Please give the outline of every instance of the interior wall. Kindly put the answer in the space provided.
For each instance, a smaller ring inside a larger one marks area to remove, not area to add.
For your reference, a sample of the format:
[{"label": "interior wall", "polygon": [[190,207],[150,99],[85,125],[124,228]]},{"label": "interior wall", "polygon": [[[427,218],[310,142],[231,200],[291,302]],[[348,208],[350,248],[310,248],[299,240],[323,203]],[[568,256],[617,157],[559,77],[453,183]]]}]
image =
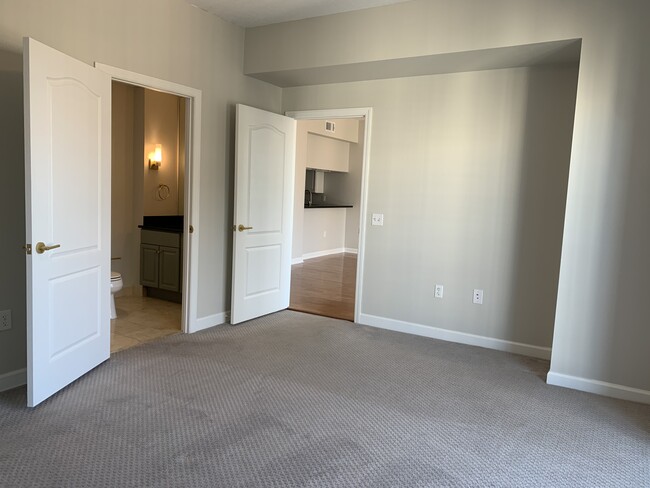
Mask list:
[{"label": "interior wall", "polygon": [[312,208],[310,209],[305,209],[305,213],[303,231],[303,253],[302,257],[311,257],[320,253],[327,253],[342,252],[345,241],[345,209],[339,208]]},{"label": "interior wall", "polygon": [[[384,213],[384,226],[367,228],[363,284],[362,313],[375,316],[548,348],[552,340],[577,74],[575,66],[540,69],[524,68],[293,88],[284,89],[284,110],[318,109],[354,106],[373,106],[373,118],[368,213]],[[472,304],[473,288],[484,289],[484,305]],[[433,300],[434,285],[445,285],[444,300]]]},{"label": "interior wall", "polygon": [[[21,58],[23,36],[30,36],[88,64],[98,62],[201,89],[203,98],[200,197],[200,220],[193,222],[199,240],[198,317],[217,324],[230,306],[232,201],[234,146],[234,105],[239,102],[278,113],[281,107],[281,89],[242,75],[244,30],[190,5],[182,0],[114,0],[110,2],[65,0],[46,2],[39,0],[5,0],[0,3],[0,50]],[[0,257],[3,268],[12,270],[11,306],[14,310],[14,332],[1,337],[2,350],[13,351],[11,360],[0,359],[0,374],[25,366],[25,318],[21,312],[25,307],[24,271],[17,268],[24,258],[16,253],[24,243],[24,210],[20,210],[25,195],[19,180],[23,172],[21,99],[14,93],[2,110],[3,115],[12,114],[4,134],[13,134],[11,143],[3,149],[14,156],[7,159],[2,171],[13,179],[12,191],[2,197],[11,199],[10,209],[16,216],[2,223],[1,235],[13,235],[6,245],[15,250]],[[22,75],[22,67],[14,68],[14,84]],[[169,35],[152,35],[151,25]],[[2,57],[0,71],[5,71],[8,64]]]},{"label": "interior wall", "polygon": [[345,235],[344,248],[348,251],[358,251],[360,220],[361,191],[363,162],[363,148],[365,121],[359,119],[357,127],[358,135],[356,138],[359,142],[349,144],[349,172],[344,174],[333,172],[325,174],[325,184],[331,198],[335,201],[352,204],[354,207],[345,209]]},{"label": "interior wall", "polygon": [[296,126],[296,146],[294,188],[294,203],[292,241],[292,262],[298,262],[302,260],[303,252],[303,227],[305,215],[305,209],[304,209],[306,181],[305,180],[306,171],[307,151],[308,132],[305,124],[309,121],[302,121],[298,120]]},{"label": "interior wall", "polygon": [[0,46],[0,126],[0,146],[2,150],[2,176],[0,180],[0,261],[3,271],[3,277],[0,281],[0,310],[10,310],[13,325],[11,330],[0,331],[0,387],[3,383],[3,375],[24,368],[26,364],[26,335],[25,322],[26,298],[25,294],[26,278],[26,257],[22,247],[25,243],[25,199],[23,112],[22,57],[16,53],[4,51]]},{"label": "interior wall", "polygon": [[186,120],[187,100],[182,97],[178,97],[178,166],[178,202],[177,215],[184,215],[185,211],[185,185],[186,163],[186,139],[187,131]]},{"label": "interior wall", "polygon": [[[245,73],[257,73],[308,68],[338,67],[340,73],[357,63],[487,49],[566,39],[581,39],[582,45],[557,309],[550,377],[564,376],[575,387],[621,395],[640,390],[638,398],[650,398],[650,356],[646,353],[650,335],[646,317],[650,316],[649,286],[650,264],[650,229],[646,223],[650,208],[650,167],[646,159],[650,151],[649,86],[650,59],[647,55],[650,33],[647,27],[650,5],[647,1],[583,0],[548,1],[544,0],[457,0],[415,0],[405,3],[247,30]],[[392,191],[382,194],[392,173],[378,179],[373,171],[369,197],[373,206],[387,208],[393,201]],[[308,105],[312,109],[326,104],[315,96]],[[388,94],[398,98],[404,95],[401,90]],[[371,169],[377,155],[373,147]]]},{"label": "interior wall", "polygon": [[142,186],[137,194],[134,174],[136,170],[142,171],[140,162],[141,158],[134,159],[135,149],[134,143],[135,123],[135,96],[136,90],[143,90],[124,83],[112,82],[112,108],[111,197],[111,269],[121,273],[125,288],[137,285],[139,281],[139,256],[136,248],[133,244],[139,239],[138,216],[135,211],[136,207],[135,202],[143,199],[143,193]]},{"label": "interior wall", "polygon": [[[145,90],[144,99],[145,104],[144,121],[144,148],[143,163],[144,173],[144,216],[182,215],[179,211],[179,127],[179,103],[180,97],[170,94],[151,90]],[[149,170],[149,161],[153,156],[157,143],[162,145],[162,162],[158,170]],[[159,193],[160,185],[165,185],[169,190],[169,195],[165,198],[166,193]]]}]

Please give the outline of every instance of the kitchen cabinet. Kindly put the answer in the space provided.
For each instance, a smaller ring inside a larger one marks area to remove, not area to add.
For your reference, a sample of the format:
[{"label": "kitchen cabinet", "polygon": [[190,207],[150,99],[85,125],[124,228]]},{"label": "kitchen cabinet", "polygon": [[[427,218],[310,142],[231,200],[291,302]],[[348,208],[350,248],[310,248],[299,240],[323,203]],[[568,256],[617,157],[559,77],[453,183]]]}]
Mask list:
[{"label": "kitchen cabinet", "polygon": [[328,171],[349,172],[349,156],[350,144],[347,142],[309,133],[307,136],[307,155],[306,168],[313,169]]},{"label": "kitchen cabinet", "polygon": [[140,285],[175,292],[181,292],[182,244],[181,233],[156,231],[142,229],[141,234],[140,257]]}]

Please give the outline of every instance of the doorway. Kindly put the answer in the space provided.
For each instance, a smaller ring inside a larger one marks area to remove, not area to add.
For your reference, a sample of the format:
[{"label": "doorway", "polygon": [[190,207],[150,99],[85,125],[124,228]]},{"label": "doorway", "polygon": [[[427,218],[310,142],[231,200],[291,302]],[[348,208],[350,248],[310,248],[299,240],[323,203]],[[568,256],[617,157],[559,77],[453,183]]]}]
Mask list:
[{"label": "doorway", "polygon": [[361,295],[361,275],[363,267],[363,252],[370,127],[371,109],[338,109],[303,112],[294,112],[286,114],[297,119],[295,191],[290,309],[356,322],[360,309]]},{"label": "doorway", "polygon": [[[129,240],[131,248],[130,252],[138,266],[130,282],[138,281],[131,291],[133,304],[126,305],[146,318],[137,320],[147,322],[146,309],[162,311],[159,324],[180,324],[176,330],[188,333],[200,330],[197,307],[198,267],[197,261],[199,229],[195,224],[199,217],[199,191],[202,94],[200,90],[95,62],[95,67],[112,76],[113,87],[121,86],[142,94],[144,103],[145,94],[149,94],[151,98],[173,100],[167,106],[179,116],[171,135],[167,135],[171,151],[165,151],[165,143],[153,140],[163,136],[154,127],[148,137],[144,132],[144,121],[137,123],[143,128],[139,137],[143,142],[139,148],[134,147],[137,160],[143,164],[134,171],[133,188],[142,188],[142,198],[137,198],[136,204],[131,215],[143,216],[141,222],[134,218],[129,229],[137,237]],[[167,234],[176,236],[174,242],[141,242],[141,226],[163,227]],[[177,154],[176,179],[170,183],[162,180],[161,168],[165,168],[165,153]],[[145,205],[146,192],[150,201],[164,204],[160,213],[166,215],[149,215]],[[158,287],[146,282],[153,278],[147,270],[157,270]],[[170,273],[169,263],[180,261],[180,266]],[[144,268],[144,286],[140,282],[140,268],[142,264]],[[146,337],[157,332],[141,332],[141,337]],[[177,289],[171,285],[178,273]],[[120,260],[111,260],[111,265],[117,267]],[[155,318],[149,316],[149,322],[158,322]],[[176,184],[175,198],[170,197]],[[148,173],[151,177],[147,183],[144,178]],[[158,164],[158,169],[151,168],[151,164]],[[113,124],[113,130],[125,130],[117,127]],[[139,303],[145,297],[147,305]],[[155,265],[149,266],[155,257]],[[114,253],[112,257],[122,257]]]},{"label": "doorway", "polygon": [[182,247],[186,169],[185,112],[186,98],[172,94],[114,80],[112,84],[111,243],[111,353],[159,338],[181,332],[182,310]]}]

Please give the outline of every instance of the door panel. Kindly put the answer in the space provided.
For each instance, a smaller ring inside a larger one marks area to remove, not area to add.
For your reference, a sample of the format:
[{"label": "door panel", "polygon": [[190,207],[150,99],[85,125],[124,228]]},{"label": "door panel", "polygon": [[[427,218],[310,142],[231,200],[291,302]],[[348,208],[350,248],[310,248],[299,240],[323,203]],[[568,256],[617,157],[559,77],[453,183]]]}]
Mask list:
[{"label": "door panel", "polygon": [[181,260],[179,248],[160,246],[159,263],[159,288],[176,292],[180,291],[180,266]]},{"label": "door panel", "polygon": [[[111,86],[109,76],[83,63],[31,39],[24,39],[25,70],[26,224],[27,242],[32,245],[32,254],[27,256],[28,405],[34,406],[107,359],[110,353],[110,120]],[[52,248],[37,253],[38,242]]]},{"label": "door panel", "polygon": [[248,173],[250,179],[248,195],[248,217],[245,221],[254,228],[249,231],[249,235],[270,232],[280,233],[282,229],[283,209],[283,198],[269,198],[270,195],[282,195],[285,178],[285,167],[284,163],[285,151],[285,134],[274,127],[265,125],[251,128],[248,135],[250,142],[250,150],[248,164],[250,165]]},{"label": "door panel", "polygon": [[[231,312],[231,323],[235,324],[253,318],[287,308],[289,304],[291,265],[291,231],[292,233],[296,123],[293,119],[242,105],[237,105],[234,236],[233,255],[233,282]],[[239,230],[240,225],[248,228]]]},{"label": "door panel", "polygon": [[141,274],[140,281],[142,286],[158,287],[159,277],[159,262],[158,255],[159,245],[141,244],[140,249],[140,258]]}]

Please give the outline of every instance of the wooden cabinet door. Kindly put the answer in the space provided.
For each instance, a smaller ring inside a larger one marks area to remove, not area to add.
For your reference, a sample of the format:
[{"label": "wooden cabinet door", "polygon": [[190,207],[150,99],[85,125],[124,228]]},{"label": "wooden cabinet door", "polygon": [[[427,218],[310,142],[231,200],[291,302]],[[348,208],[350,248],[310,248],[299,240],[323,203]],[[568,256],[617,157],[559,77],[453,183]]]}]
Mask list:
[{"label": "wooden cabinet door", "polygon": [[158,287],[161,289],[177,292],[181,290],[180,283],[181,279],[180,268],[181,259],[180,254],[180,249],[166,246],[159,246],[159,264]]},{"label": "wooden cabinet door", "polygon": [[140,249],[140,282],[142,286],[158,287],[159,275],[159,246],[148,244],[141,244]]}]

